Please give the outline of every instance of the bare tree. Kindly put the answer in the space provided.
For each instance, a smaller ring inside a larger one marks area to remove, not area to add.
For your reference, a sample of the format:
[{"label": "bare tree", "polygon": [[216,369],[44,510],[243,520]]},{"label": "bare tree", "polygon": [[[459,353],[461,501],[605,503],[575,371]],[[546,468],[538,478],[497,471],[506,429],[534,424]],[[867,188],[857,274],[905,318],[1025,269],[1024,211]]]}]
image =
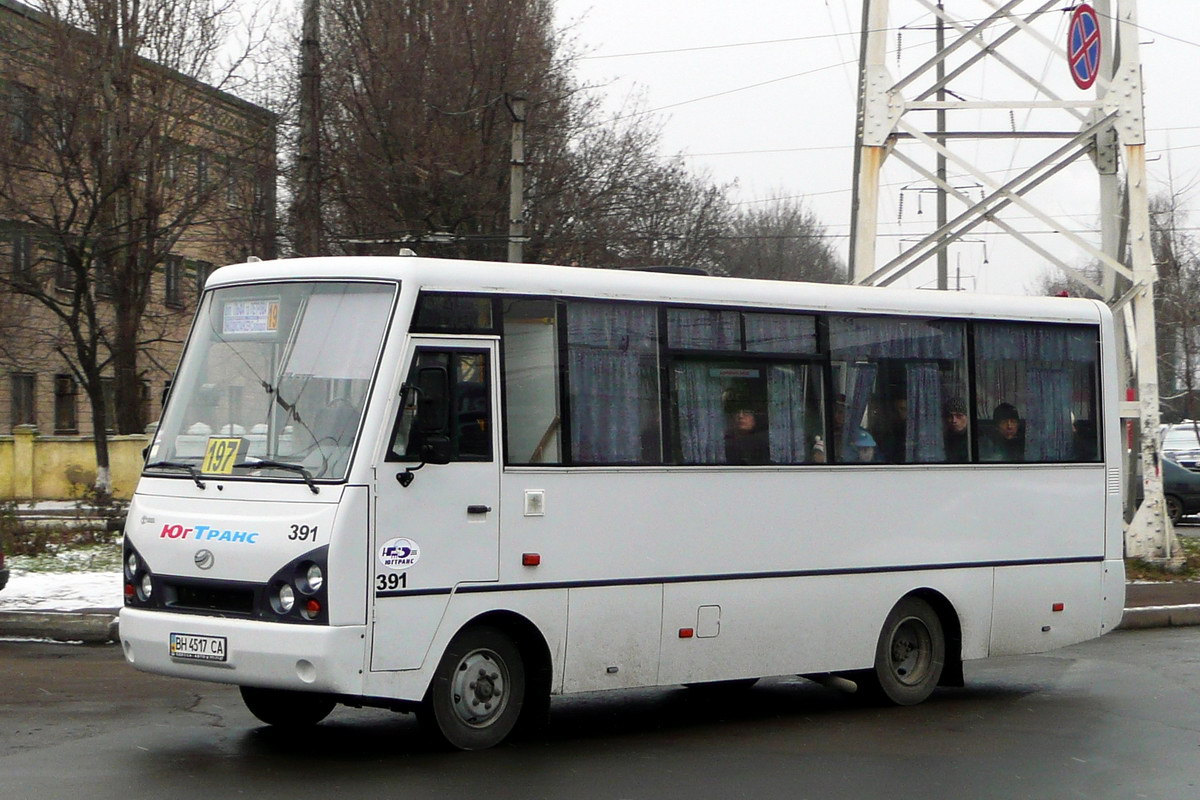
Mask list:
[{"label": "bare tree", "polygon": [[506,100],[517,91],[530,96],[526,150],[533,165],[537,164],[542,143],[559,123],[571,92],[563,65],[555,62],[550,0],[484,0],[468,3],[450,3],[439,0],[329,0],[324,7],[323,68],[325,221],[336,241],[412,238],[443,241],[435,254],[457,257],[494,257],[505,251],[511,114]]},{"label": "bare tree", "polygon": [[1200,254],[1195,237],[1186,231],[1186,212],[1179,207],[1178,195],[1163,195],[1152,199],[1150,211],[1152,247],[1158,270],[1159,281],[1155,291],[1159,357],[1160,393],[1165,421],[1200,418],[1200,398],[1196,392],[1200,387]]},{"label": "bare tree", "polygon": [[140,432],[145,426],[142,380],[154,345],[178,341],[178,310],[151,303],[172,252],[261,252],[270,249],[272,123],[260,110],[216,90],[231,83],[235,72],[218,66],[230,24],[230,4],[205,0],[40,0],[37,11],[1,31],[6,74],[19,75],[29,99],[15,123],[21,133],[0,154],[0,214],[30,242],[28,253],[14,253],[15,270],[1,278],[6,289],[40,311],[29,336],[65,362],[89,399],[95,434],[99,491],[110,491],[106,428],[110,427],[103,378],[113,373],[117,431]]},{"label": "bare tree", "polygon": [[659,134],[638,102],[631,102],[613,119],[602,119],[600,96],[577,85],[571,76],[569,48],[554,30],[550,0],[485,0],[449,4],[438,0],[326,0],[323,80],[326,223],[344,251],[394,251],[397,240],[419,242],[422,254],[502,259],[507,244],[511,97],[519,92],[528,97],[525,130],[525,259],[606,267],[654,264],[676,264],[715,267],[715,244],[729,223],[725,188],[685,170],[682,160],[659,156]]},{"label": "bare tree", "polygon": [[830,240],[825,227],[813,212],[795,198],[779,197],[765,203],[746,206],[734,215],[729,237],[722,244],[722,267],[726,274],[742,277],[823,282],[845,282],[847,271]]}]

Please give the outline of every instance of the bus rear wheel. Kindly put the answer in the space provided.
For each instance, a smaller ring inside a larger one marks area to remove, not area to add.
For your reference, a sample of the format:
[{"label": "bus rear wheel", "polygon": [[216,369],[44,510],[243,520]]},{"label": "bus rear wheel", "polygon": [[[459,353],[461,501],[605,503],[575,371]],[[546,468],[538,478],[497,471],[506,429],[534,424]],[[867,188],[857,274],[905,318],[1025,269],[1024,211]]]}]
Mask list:
[{"label": "bus rear wheel", "polygon": [[858,680],[860,692],[868,697],[897,705],[915,705],[928,698],[939,682],[945,661],[946,644],[944,632],[939,618],[931,606],[920,597],[910,596],[902,599],[890,612],[883,625],[877,645],[874,668],[854,676]]},{"label": "bus rear wheel", "polygon": [[487,626],[465,628],[452,639],[440,661],[419,713],[422,723],[451,747],[463,750],[485,749],[499,744],[511,733],[521,713],[526,688],[524,664],[519,650],[509,637],[500,630]]},{"label": "bus rear wheel", "polygon": [[319,723],[332,711],[337,703],[331,698],[323,694],[244,686],[240,686],[240,690],[244,703],[255,717],[266,724],[283,728],[297,728],[310,726]]}]

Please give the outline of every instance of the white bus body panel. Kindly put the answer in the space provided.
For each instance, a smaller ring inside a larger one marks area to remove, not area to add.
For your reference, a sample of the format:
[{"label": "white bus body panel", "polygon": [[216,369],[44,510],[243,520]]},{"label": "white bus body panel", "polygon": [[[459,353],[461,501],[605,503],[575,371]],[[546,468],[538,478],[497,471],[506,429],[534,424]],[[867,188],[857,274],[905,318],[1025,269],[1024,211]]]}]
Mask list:
[{"label": "white bus body panel", "polygon": [[[290,561],[321,546],[329,545],[327,580],[330,625],[281,624],[275,622],[125,607],[120,615],[120,633],[128,660],[140,669],[189,678],[285,688],[361,693],[369,578],[367,565],[368,489],[363,486],[322,486],[316,496],[304,485],[223,480],[209,476],[204,490],[189,480],[143,478],[129,508],[125,536],[159,578],[204,578],[263,583]],[[168,654],[168,635],[173,632],[228,637],[228,662],[220,663],[174,660]],[[317,530],[317,541],[292,539],[292,525],[306,525]],[[201,570],[193,556],[202,548],[213,552],[213,566]],[[212,536],[208,529],[234,534]],[[174,538],[177,524],[184,535]],[[238,539],[236,533],[256,534]]]},{"label": "white bus body panel", "polygon": [[[960,468],[941,465],[890,468],[708,469],[508,469],[503,477],[501,584],[570,584],[564,692],[632,685],[655,641],[661,642],[660,684],[856,668],[870,665],[882,620],[898,599],[911,590],[933,589],[947,598],[961,618],[963,658],[987,657],[997,641],[1031,652],[1094,637],[1103,632],[1095,594],[1103,575],[1104,471],[1101,465]],[[1006,591],[1001,601],[1017,605],[1012,614],[993,621],[993,573],[1022,574],[1030,551],[1047,560],[1084,560],[1038,567],[1030,576],[1060,590],[1038,598]],[[717,606],[717,634],[680,640],[679,629],[696,627]],[[543,492],[545,516],[524,517],[522,500],[527,489]],[[1042,633],[1041,609],[1049,615],[1052,602],[1064,602],[1051,638]],[[599,608],[612,609],[609,636],[595,636]],[[540,567],[519,567],[521,552],[539,552]],[[836,532],[832,538],[806,535],[811,529]],[[1004,496],[988,491],[998,483],[1006,487]],[[661,585],[662,612],[655,602]]]},{"label": "white bus body panel", "polygon": [[[370,662],[372,671],[418,669],[425,661],[449,598],[449,593],[418,594],[426,590],[444,590],[457,585],[496,581],[498,569],[499,547],[499,455],[486,462],[464,461],[421,467],[407,488],[395,479],[413,463],[381,462],[376,487],[376,512],[378,523],[374,529],[370,586],[377,580],[405,580],[404,591],[390,596],[374,591],[374,621]],[[405,376],[417,348],[455,349],[486,353],[493,376],[498,372],[495,341],[413,337],[400,372]],[[380,549],[397,538],[417,544],[419,557],[411,566],[388,567],[384,562]],[[493,454],[501,453],[496,424],[489,427]],[[498,381],[492,380],[491,408],[499,408]],[[471,506],[491,509],[482,513],[468,513]]]},{"label": "white bus body panel", "polygon": [[[928,588],[946,597],[961,621],[963,659],[1041,650],[1100,635],[1116,626],[1123,603],[1120,514],[1116,374],[1110,341],[1105,343],[1102,401],[1107,410],[1104,447],[1110,464],[735,468],[502,468],[498,380],[493,385],[498,500],[487,518],[498,530],[492,574],[443,586],[441,595],[375,598],[377,544],[420,527],[406,515],[445,465],[426,465],[407,489],[395,483],[402,466],[383,459],[413,344],[406,327],[420,289],[714,304],[838,313],[889,313],[1097,324],[1111,337],[1111,317],[1102,304],[1074,301],[792,284],[408,258],[325,258],[230,266],[213,275],[211,286],[261,281],[364,277],[400,280],[403,287],[349,478],[351,487],[322,486],[319,498],[295,482],[229,481],[215,506],[212,476],[203,492],[188,479],[143,478],[129,520],[138,548],[161,530],[160,513],[237,514],[219,502],[245,501],[246,518],[286,526],[281,512],[334,516],[330,556],[333,626],[308,626],[125,609],[121,633],[136,667],[183,677],[419,701],[450,638],[473,619],[497,611],[525,618],[543,635],[553,664],[552,690],[558,692],[868,667],[883,619],[900,596]],[[166,654],[166,636],[178,631],[230,637],[231,667],[175,663]],[[542,492],[545,516],[525,516],[525,491]],[[303,551],[272,550],[273,568],[237,568],[261,576]],[[420,565],[434,570],[441,556],[436,547],[422,553]],[[182,552],[167,556],[173,569],[188,570]],[[522,553],[539,553],[540,566],[522,567]],[[158,542],[143,553],[158,570]],[[464,337],[445,337],[447,344],[481,345]],[[157,519],[143,531],[140,515]]]},{"label": "white bus body panel", "polygon": [[[364,693],[362,676],[365,626],[306,626],[126,608],[120,614],[120,631],[126,659],[137,669],[189,679],[274,688],[358,695]],[[227,637],[227,663],[183,662],[169,657],[167,645],[169,634],[180,633]]]}]

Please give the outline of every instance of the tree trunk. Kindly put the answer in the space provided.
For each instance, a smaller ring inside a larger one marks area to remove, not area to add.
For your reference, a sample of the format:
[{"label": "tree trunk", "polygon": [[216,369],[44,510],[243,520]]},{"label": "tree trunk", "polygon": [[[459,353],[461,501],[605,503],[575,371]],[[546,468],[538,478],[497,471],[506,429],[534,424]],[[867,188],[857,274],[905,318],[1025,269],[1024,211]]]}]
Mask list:
[{"label": "tree trunk", "polygon": [[93,437],[97,468],[96,480],[93,486],[97,503],[106,505],[111,499],[113,488],[109,453],[107,428],[108,420],[102,391],[99,391],[98,379],[88,395],[91,405],[94,423]]}]

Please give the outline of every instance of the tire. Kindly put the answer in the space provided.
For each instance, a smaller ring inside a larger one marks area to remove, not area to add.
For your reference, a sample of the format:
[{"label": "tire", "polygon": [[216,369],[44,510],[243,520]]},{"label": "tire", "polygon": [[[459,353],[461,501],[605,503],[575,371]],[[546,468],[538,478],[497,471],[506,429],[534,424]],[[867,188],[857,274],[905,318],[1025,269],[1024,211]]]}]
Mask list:
[{"label": "tire", "polygon": [[1165,506],[1166,514],[1172,524],[1178,524],[1184,515],[1182,501],[1177,497],[1173,495],[1165,495]]},{"label": "tire", "polygon": [[240,689],[244,703],[255,717],[266,724],[283,728],[299,728],[312,726],[322,721],[335,707],[336,701],[325,695],[315,693],[241,686]]},{"label": "tire", "polygon": [[524,664],[519,650],[507,635],[492,627],[477,626],[464,629],[452,639],[440,661],[419,713],[422,723],[450,747],[462,750],[478,750],[492,747],[503,741],[512,731],[521,715],[526,687]]},{"label": "tire", "polygon": [[883,625],[877,645],[874,668],[854,675],[860,691],[867,698],[897,705],[915,705],[928,698],[939,682],[944,666],[946,647],[945,636],[938,616],[927,602],[917,597],[911,596],[902,599],[890,612]]}]

